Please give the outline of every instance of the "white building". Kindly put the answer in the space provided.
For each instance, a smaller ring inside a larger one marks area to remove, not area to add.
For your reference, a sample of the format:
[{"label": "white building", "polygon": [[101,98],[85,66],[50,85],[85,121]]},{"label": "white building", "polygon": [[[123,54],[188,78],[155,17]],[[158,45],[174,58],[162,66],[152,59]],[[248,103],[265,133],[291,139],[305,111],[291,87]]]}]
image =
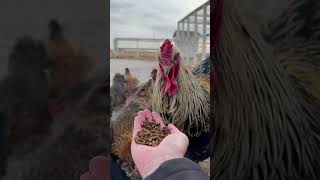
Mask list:
[{"label": "white building", "polygon": [[178,22],[178,26],[173,36],[175,40],[176,45],[181,51],[183,55],[185,60],[191,65],[196,64],[203,60],[210,55],[210,1],[208,1],[202,5],[191,12],[183,18]]}]

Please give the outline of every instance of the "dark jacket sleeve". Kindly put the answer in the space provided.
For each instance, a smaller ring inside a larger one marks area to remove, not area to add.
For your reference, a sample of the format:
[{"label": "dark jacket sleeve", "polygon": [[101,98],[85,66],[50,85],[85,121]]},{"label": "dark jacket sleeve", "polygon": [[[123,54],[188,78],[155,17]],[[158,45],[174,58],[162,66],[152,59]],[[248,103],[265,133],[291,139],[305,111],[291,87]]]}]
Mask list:
[{"label": "dark jacket sleeve", "polygon": [[198,180],[209,180],[209,176],[204,172],[202,170],[198,164],[186,158],[178,158],[180,159],[175,159],[165,162],[153,173],[144,179],[147,180]]}]

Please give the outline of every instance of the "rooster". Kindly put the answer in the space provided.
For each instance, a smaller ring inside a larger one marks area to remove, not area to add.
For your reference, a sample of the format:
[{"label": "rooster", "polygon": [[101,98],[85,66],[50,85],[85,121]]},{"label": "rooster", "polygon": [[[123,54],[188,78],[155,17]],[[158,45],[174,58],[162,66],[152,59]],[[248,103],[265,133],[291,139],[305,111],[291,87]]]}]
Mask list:
[{"label": "rooster", "polygon": [[[316,22],[320,19],[316,14],[316,10],[320,5],[319,1],[305,0],[303,2],[297,1],[290,1],[290,8],[287,9],[274,21],[269,22],[267,27],[264,31],[263,34],[268,43],[272,44],[276,58],[273,59],[275,63],[280,65],[291,77],[291,78],[309,94],[313,96],[315,101],[316,99],[320,104],[320,77],[319,79],[320,66],[319,55],[315,54],[319,49],[319,43],[320,37],[319,33],[320,23]],[[298,21],[290,18],[294,15],[300,20]]]},{"label": "rooster", "polygon": [[49,64],[49,71],[50,75],[49,82],[49,86],[51,90],[51,94],[55,96],[60,98],[64,96],[74,87],[88,79],[89,75],[97,64],[97,60],[95,56],[88,51],[84,49],[80,48],[76,48],[72,43],[67,37],[60,23],[56,20],[51,20],[49,24],[49,40],[48,44]]},{"label": "rooster", "polygon": [[[213,63],[216,74],[217,83],[214,99],[215,104],[214,135],[212,142],[213,157],[211,161],[212,177],[214,179],[262,179],[293,179],[306,180],[319,179],[320,155],[320,119],[318,101],[318,91],[314,83],[319,81],[311,78],[311,74],[318,75],[320,43],[319,38],[319,18],[318,14],[319,1],[311,0],[292,0],[284,13],[269,24],[270,31],[265,31],[254,22],[255,18],[243,13],[240,2],[235,0],[214,0],[210,8],[213,22],[211,42],[213,45],[211,50]],[[270,47],[275,47],[273,51]]]},{"label": "rooster", "polygon": [[161,114],[165,122],[173,124],[188,136],[190,141],[186,156],[187,157],[197,162],[205,159],[209,157],[210,123],[210,98],[209,94],[210,90],[209,65],[209,59],[202,63],[192,71],[187,68],[180,52],[176,46],[172,44],[170,40],[165,40],[165,41],[160,48],[159,61],[159,66],[156,80],[153,91],[152,100],[152,110]]}]

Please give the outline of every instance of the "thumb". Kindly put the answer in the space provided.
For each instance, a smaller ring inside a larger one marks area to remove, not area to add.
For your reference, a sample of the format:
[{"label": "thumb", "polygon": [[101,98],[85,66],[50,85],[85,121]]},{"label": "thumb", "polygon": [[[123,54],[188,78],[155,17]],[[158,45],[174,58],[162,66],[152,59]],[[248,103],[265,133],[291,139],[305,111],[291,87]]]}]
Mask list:
[{"label": "thumb", "polygon": [[162,140],[162,141],[159,146],[164,147],[170,147],[171,149],[175,149],[179,151],[183,152],[183,154],[185,153],[189,144],[189,140],[187,136],[183,133],[178,130],[174,125],[170,124],[168,126],[171,130],[171,134],[170,134]]},{"label": "thumb", "polygon": [[171,131],[170,130],[171,134],[181,133],[181,131],[172,124],[169,124],[168,127]]}]

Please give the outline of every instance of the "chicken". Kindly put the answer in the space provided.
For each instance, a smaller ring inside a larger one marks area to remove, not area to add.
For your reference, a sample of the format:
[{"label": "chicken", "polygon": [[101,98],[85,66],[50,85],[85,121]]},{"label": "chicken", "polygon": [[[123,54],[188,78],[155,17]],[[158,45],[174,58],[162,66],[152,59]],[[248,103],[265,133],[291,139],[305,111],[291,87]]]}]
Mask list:
[{"label": "chicken", "polygon": [[133,76],[132,75],[130,72],[129,68],[125,68],[125,74],[124,74],[126,93],[126,97],[128,97],[132,95],[137,89],[136,88],[139,83],[139,80]]},{"label": "chicken", "polygon": [[47,52],[43,43],[34,39],[28,35],[17,39],[10,54],[8,66],[8,74],[1,83],[0,92],[0,97],[1,101],[0,106],[0,123],[1,133],[0,142],[1,146],[0,155],[0,163],[1,173],[6,171],[6,161],[8,157],[9,149],[13,150],[17,149],[21,150],[23,149],[32,150],[42,143],[43,139],[45,138],[53,120],[48,110],[48,86],[46,70],[48,57]]},{"label": "chicken", "polygon": [[107,156],[109,152],[108,145],[108,141],[106,135],[106,127],[108,127],[108,119],[106,119],[106,110],[87,111],[81,107],[87,107],[87,105],[83,104],[75,108],[62,112],[57,115],[49,135],[46,140],[45,143],[38,147],[37,151],[26,153],[21,157],[9,159],[8,168],[8,172],[4,179],[5,180],[44,180],[42,179],[51,180],[63,179],[74,180],[79,180],[80,176],[87,170],[90,159],[96,156],[101,155]]},{"label": "chicken", "polygon": [[185,156],[197,162],[201,161],[209,157],[210,124],[210,98],[209,94],[210,90],[210,84],[209,71],[204,69],[211,69],[208,65],[210,63],[202,63],[195,69],[194,73],[187,68],[177,47],[168,40],[166,40],[160,48],[159,63],[159,67],[152,97],[152,111],[159,112],[165,121],[165,122],[174,124],[178,129],[186,134],[189,138],[189,147]]},{"label": "chicken", "polygon": [[151,98],[154,81],[151,78],[148,82],[144,83],[138,87],[138,89],[131,98],[128,99],[125,106],[121,109],[118,116],[114,118],[114,121],[111,121],[112,136],[111,153],[114,157],[120,161],[119,164],[123,167],[125,162],[133,171],[134,165],[131,155],[130,146],[131,146],[132,136],[133,125],[134,119],[138,112],[147,109],[150,105]]},{"label": "chicken", "polygon": [[158,69],[153,69],[150,75],[154,82],[156,80],[157,70]]},{"label": "chicken", "polygon": [[[66,93],[66,97],[63,102],[66,108],[64,112],[59,112],[53,119],[48,109],[48,97],[49,93],[47,76],[46,72],[48,65],[48,57],[47,50],[43,43],[27,36],[28,37],[19,38],[15,44],[11,53],[8,66],[8,75],[0,85],[0,127],[1,131],[0,136],[0,171],[4,172],[4,176],[1,174],[0,179],[16,180],[23,179],[61,179],[78,180],[81,174],[86,171],[90,159],[99,154],[108,154],[108,140],[106,140],[106,128],[108,125],[108,118],[106,121],[106,108],[102,109],[100,104],[96,103],[96,99],[102,99],[107,103],[107,93],[100,93],[99,88],[92,85],[100,86],[101,81],[96,82],[90,79],[91,83],[80,84],[82,87],[71,88],[71,92]],[[92,94],[85,96],[87,91]],[[8,153],[8,145],[10,148],[10,153]],[[86,108],[90,105],[98,105]],[[84,101],[79,100],[84,97]],[[75,103],[75,98],[79,101]],[[74,92],[80,90],[82,92]]]},{"label": "chicken", "polygon": [[[213,157],[211,161],[212,179],[260,179],[290,179],[311,180],[320,178],[319,168],[320,146],[319,137],[320,119],[316,85],[311,83],[319,82],[315,79],[311,79],[311,75],[319,76],[319,71],[313,71],[319,67],[319,39],[315,38],[319,31],[318,11],[319,1],[307,0],[292,0],[286,10],[279,18],[275,18],[271,26],[271,33],[266,32],[254,22],[255,17],[251,17],[242,13],[240,1],[232,0],[215,0],[211,8],[213,25],[211,31],[213,35],[211,41],[213,45],[211,50],[213,63],[216,73],[217,85],[215,91],[215,117],[213,126],[215,133],[212,142]],[[266,36],[269,40],[265,40]]]},{"label": "chicken", "polygon": [[49,60],[49,74],[50,72],[49,86],[51,90],[51,95],[53,95],[60,98],[64,96],[74,87],[80,83],[88,79],[89,75],[97,64],[97,58],[91,53],[87,50],[80,48],[76,48],[67,37],[61,26],[57,20],[51,20],[49,24],[49,31],[50,29],[48,46]]},{"label": "chicken", "polygon": [[9,73],[2,83],[1,94],[2,103],[6,104],[0,109],[4,108],[6,114],[10,120],[9,125],[10,123],[9,143],[18,143],[25,142],[27,138],[33,135],[46,133],[51,124],[52,120],[48,110],[48,84],[46,71],[48,58],[46,49],[43,43],[35,40],[28,36],[17,39],[9,58],[8,71]]},{"label": "chicken", "polygon": [[[276,57],[272,60],[286,71],[295,82],[304,90],[320,103],[320,66],[319,55],[316,54],[319,50],[319,42],[320,38],[319,34],[320,30],[320,23],[317,22],[318,20],[316,8],[320,7],[320,3],[318,1],[308,0],[304,0],[303,2],[297,1],[290,1],[290,7],[283,12],[277,19],[276,21],[270,21],[263,34],[268,43],[272,44]],[[296,16],[300,20],[291,19],[292,15]]]},{"label": "chicken", "polygon": [[[104,96],[108,96],[106,95],[110,94],[110,87],[109,89],[108,84],[105,80],[105,83],[96,85],[90,90],[88,94],[84,99],[84,100],[86,107],[83,107],[89,110],[93,110],[97,109],[102,110],[107,110],[108,114],[110,110],[110,103],[108,103],[105,101],[108,100],[110,102],[107,97]],[[103,97],[105,98],[100,98]]]},{"label": "chicken", "polygon": [[[112,123],[113,135],[112,153],[116,155],[119,159],[123,161],[130,160],[131,156],[130,152],[130,146],[132,138],[133,121],[135,117],[139,111],[147,109],[150,105],[151,96],[152,92],[152,87],[153,83],[151,79],[149,81],[141,85],[132,97],[132,98],[127,101],[125,106],[121,109],[119,114]],[[119,145],[125,145],[125,148]]]},{"label": "chicken", "polygon": [[126,100],[125,87],[125,81],[124,76],[118,73],[114,76],[113,81],[113,83],[110,89],[111,105],[113,109],[120,106],[124,104]]}]

